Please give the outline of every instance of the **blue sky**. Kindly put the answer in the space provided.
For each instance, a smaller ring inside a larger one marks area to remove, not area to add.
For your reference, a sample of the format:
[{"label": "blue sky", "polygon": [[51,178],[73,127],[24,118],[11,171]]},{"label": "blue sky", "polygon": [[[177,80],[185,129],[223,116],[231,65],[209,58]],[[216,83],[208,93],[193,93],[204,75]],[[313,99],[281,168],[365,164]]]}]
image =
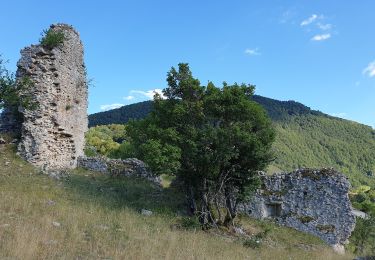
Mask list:
[{"label": "blue sky", "polygon": [[181,62],[188,62],[194,75],[204,83],[210,80],[219,86],[222,81],[255,84],[257,94],[281,100],[294,100],[326,113],[360,122],[375,127],[375,36],[374,32],[375,16],[375,0],[351,1],[334,0],[326,1],[276,1],[194,1],[141,1],[43,1],[15,1],[2,1],[0,12],[0,53],[9,61],[9,69],[15,71],[20,49],[38,41],[41,31],[53,23],[60,22],[71,24],[79,31],[85,47],[85,59],[89,75],[95,85],[90,88],[89,113],[98,112],[111,107],[147,100],[154,90],[165,88],[167,70]]}]

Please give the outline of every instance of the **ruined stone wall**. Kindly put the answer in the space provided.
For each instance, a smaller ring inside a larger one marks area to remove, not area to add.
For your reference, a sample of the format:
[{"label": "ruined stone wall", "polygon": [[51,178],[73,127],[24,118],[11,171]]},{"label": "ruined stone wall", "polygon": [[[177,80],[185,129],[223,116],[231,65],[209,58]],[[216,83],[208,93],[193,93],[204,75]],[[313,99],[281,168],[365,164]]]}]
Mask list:
[{"label": "ruined stone wall", "polygon": [[342,174],[330,169],[315,170],[309,169],[303,169],[290,173],[281,173],[270,176],[263,175],[262,177],[264,184],[251,201],[243,206],[242,210],[251,216],[259,219],[268,218],[276,220],[279,224],[291,227],[304,232],[310,233],[319,237],[329,244],[337,248],[346,243],[355,226],[355,217],[352,212],[352,207],[348,195],[350,185],[346,177]]},{"label": "ruined stone wall", "polygon": [[18,148],[19,154],[28,161],[33,164],[47,169],[72,168],[76,166],[78,157],[83,155],[84,137],[88,125],[87,112],[87,99],[88,93],[86,81],[86,75],[83,56],[83,47],[78,33],[70,26],[63,24],[51,25],[51,30],[64,32],[64,43],[51,49],[38,45],[32,45],[21,50],[21,58],[17,64],[18,68],[16,76],[18,80],[27,77],[33,82],[33,86],[28,91],[37,105],[36,109],[22,111],[24,119],[21,131],[22,136]]},{"label": "ruined stone wall", "polygon": [[155,184],[160,185],[161,181],[160,177],[153,174],[148,168],[145,163],[135,158],[121,159],[111,159],[104,157],[78,157],[78,166],[88,170],[100,172],[105,174],[109,174],[115,176],[119,176],[136,177],[143,178],[155,183]]}]

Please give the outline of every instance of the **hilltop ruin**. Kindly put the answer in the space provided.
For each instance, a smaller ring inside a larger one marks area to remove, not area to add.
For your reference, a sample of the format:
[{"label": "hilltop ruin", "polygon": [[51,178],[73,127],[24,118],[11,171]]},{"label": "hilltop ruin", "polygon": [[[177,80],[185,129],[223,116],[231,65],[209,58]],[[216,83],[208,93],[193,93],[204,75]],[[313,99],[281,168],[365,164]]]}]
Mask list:
[{"label": "hilltop ruin", "polygon": [[73,27],[65,24],[51,25],[49,31],[63,33],[63,42],[57,46],[32,45],[21,50],[21,57],[17,64],[16,80],[20,80],[26,77],[34,84],[27,91],[32,100],[36,104],[36,108],[32,109],[19,108],[23,119],[20,127],[9,125],[11,115],[8,115],[8,121],[4,114],[2,122],[7,122],[10,129],[20,128],[21,138],[18,147],[18,153],[29,162],[44,169],[51,169],[74,168],[77,164],[77,158],[83,155],[84,143],[84,134],[87,130],[88,124],[87,114],[88,96],[83,46],[78,33]]}]

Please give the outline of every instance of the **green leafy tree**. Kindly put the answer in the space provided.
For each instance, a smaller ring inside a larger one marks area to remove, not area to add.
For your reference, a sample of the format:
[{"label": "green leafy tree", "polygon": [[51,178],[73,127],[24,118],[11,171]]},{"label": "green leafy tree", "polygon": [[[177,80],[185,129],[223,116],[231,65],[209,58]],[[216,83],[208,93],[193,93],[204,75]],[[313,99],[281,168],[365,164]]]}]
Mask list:
[{"label": "green leafy tree", "polygon": [[21,121],[22,119],[22,115],[19,111],[20,108],[25,109],[35,109],[37,105],[32,99],[31,95],[27,91],[33,86],[33,82],[28,77],[24,77],[17,80],[14,74],[10,72],[6,69],[4,60],[0,57],[0,109],[8,109],[12,113],[16,120]]},{"label": "green leafy tree", "polygon": [[120,143],[126,139],[126,130],[125,125],[117,125],[113,124],[111,125],[94,127],[89,129],[85,136],[86,142],[86,150],[85,148],[86,155],[91,156],[98,155],[103,155],[112,157],[116,157],[117,151],[120,147]]},{"label": "green leafy tree", "polygon": [[[224,83],[222,88],[216,88],[212,82],[205,86],[201,86],[199,80],[194,78],[187,64],[180,63],[177,71],[173,66],[167,76],[168,87],[163,92],[165,99],[156,94],[154,98],[154,110],[147,119],[129,124],[128,134],[139,158],[144,160],[159,173],[167,171],[176,175],[178,180],[185,186],[191,212],[198,215],[201,224],[205,227],[221,225],[232,225],[237,213],[238,204],[247,199],[260,184],[257,171],[264,169],[272,159],[271,148],[275,135],[269,119],[261,106],[250,100],[254,90],[254,86],[242,84],[229,85]],[[224,201],[225,213],[221,210]]]}]

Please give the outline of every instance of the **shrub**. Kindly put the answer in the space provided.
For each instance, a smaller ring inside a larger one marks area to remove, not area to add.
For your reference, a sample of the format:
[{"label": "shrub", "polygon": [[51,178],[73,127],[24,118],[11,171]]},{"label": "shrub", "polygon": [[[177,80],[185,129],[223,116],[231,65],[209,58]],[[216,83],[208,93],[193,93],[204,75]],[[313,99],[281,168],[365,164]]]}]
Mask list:
[{"label": "shrub", "polygon": [[44,47],[51,49],[58,46],[64,42],[65,37],[63,32],[61,31],[56,31],[52,29],[47,29],[49,30],[44,30],[42,34],[42,38],[40,40],[40,44]]},{"label": "shrub", "polygon": [[353,246],[354,244],[354,253],[359,254],[367,253],[368,254],[375,254],[375,217],[370,215],[367,219],[357,218],[357,221],[355,229],[351,236],[350,240],[352,244]]}]

